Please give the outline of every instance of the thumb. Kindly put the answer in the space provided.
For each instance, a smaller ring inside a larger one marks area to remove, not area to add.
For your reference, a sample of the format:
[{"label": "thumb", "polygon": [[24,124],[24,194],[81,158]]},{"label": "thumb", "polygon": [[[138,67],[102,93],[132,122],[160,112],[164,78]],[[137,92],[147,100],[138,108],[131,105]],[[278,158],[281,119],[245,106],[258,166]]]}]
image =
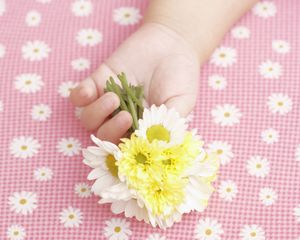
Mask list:
[{"label": "thumb", "polygon": [[180,116],[185,117],[192,111],[195,105],[196,101],[196,95],[183,95],[179,96],[176,96],[169,99],[165,102],[164,103],[167,107],[168,108],[175,108],[176,110],[180,115]]}]

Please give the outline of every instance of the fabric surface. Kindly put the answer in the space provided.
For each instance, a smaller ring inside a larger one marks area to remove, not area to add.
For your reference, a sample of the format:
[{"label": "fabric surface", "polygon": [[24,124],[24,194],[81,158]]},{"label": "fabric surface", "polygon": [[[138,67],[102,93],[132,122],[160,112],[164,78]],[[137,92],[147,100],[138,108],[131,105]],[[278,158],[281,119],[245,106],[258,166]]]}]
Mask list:
[{"label": "fabric surface", "polygon": [[[151,239],[247,239],[292,240],[300,238],[300,71],[299,18],[300,4],[298,0],[283,0],[262,2],[257,5],[235,25],[201,71],[199,95],[192,124],[203,138],[209,151],[218,151],[222,163],[218,180],[215,185],[216,189],[205,212],[185,215],[181,222],[166,230],[155,229],[133,219],[125,219],[123,215],[113,215],[108,205],[97,205],[98,198],[91,195],[89,191],[91,183],[85,179],[90,169],[82,163],[80,148],[91,144],[88,133],[81,127],[78,117],[81,109],[75,109],[67,99],[68,89],[92,73],[103,60],[131,33],[141,24],[141,16],[147,5],[147,1],[135,0],[95,0],[91,1],[57,0],[8,0],[0,3],[0,158],[0,239],[130,239],[134,240]],[[120,7],[131,7],[127,11]]]}]

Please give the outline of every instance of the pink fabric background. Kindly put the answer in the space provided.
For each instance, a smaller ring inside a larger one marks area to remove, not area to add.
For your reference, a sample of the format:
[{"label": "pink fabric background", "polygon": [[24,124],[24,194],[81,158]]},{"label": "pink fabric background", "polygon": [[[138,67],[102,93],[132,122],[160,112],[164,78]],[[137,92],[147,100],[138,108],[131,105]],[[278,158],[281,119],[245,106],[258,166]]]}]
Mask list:
[{"label": "pink fabric background", "polygon": [[[73,0],[53,0],[49,3],[43,4],[34,0],[8,0],[6,12],[0,18],[0,42],[7,49],[4,57],[0,59],[0,99],[3,103],[3,110],[0,114],[0,239],[7,239],[7,229],[13,224],[22,225],[26,230],[26,239],[106,239],[103,234],[105,221],[115,217],[124,218],[110,213],[109,206],[98,206],[96,197],[80,198],[74,192],[74,185],[83,182],[90,183],[85,179],[90,169],[82,164],[82,155],[67,157],[57,151],[56,145],[63,138],[72,137],[78,139],[83,147],[90,144],[89,135],[81,126],[74,113],[74,108],[67,99],[60,96],[58,92],[59,85],[63,82],[70,81],[78,82],[86,77],[131,33],[138,28],[138,24],[133,26],[121,26],[112,21],[113,10],[122,6],[134,6],[143,12],[148,2],[139,0],[93,1],[93,13],[87,17],[77,17],[69,10]],[[265,239],[274,240],[278,239],[293,240],[300,237],[300,225],[293,211],[300,203],[300,162],[296,160],[295,151],[300,142],[300,71],[299,18],[300,6],[298,1],[275,0],[277,11],[275,16],[267,19],[261,18],[250,12],[236,24],[248,27],[251,33],[250,39],[238,40],[228,34],[221,45],[237,49],[237,62],[229,68],[220,68],[208,63],[203,66],[200,82],[200,91],[193,124],[207,143],[217,140],[224,141],[231,145],[234,156],[230,163],[222,166],[216,188],[221,180],[232,180],[237,184],[238,192],[232,202],[225,202],[215,191],[206,211],[200,214],[193,213],[185,216],[182,222],[165,231],[153,228],[141,222],[130,220],[131,240],[146,239],[150,233],[159,233],[169,239],[193,239],[196,225],[199,219],[207,217],[217,220],[221,224],[224,231],[222,239],[232,240],[241,239],[240,233],[243,226],[256,224],[264,229]],[[239,124],[229,127],[221,127],[213,122],[211,111],[216,105],[222,105],[227,103],[233,104],[240,109],[242,116]],[[12,139],[19,136],[32,136],[42,145],[37,154],[30,158],[23,159],[14,157],[8,150]],[[13,193],[22,191],[35,192],[38,197],[37,208],[29,215],[18,214],[10,210],[9,198]],[[51,49],[49,57],[41,61],[33,62],[23,59],[21,49],[23,44],[35,40],[45,41]],[[23,73],[36,73],[42,76],[44,86],[36,93],[24,94],[14,88],[15,77]],[[288,95],[293,101],[292,111],[284,115],[273,114],[268,108],[267,103],[268,97],[273,93],[282,93]],[[249,175],[246,168],[247,162],[252,155],[261,155],[270,161],[270,173],[264,178],[259,178]],[[103,42],[93,47],[81,47],[75,39],[77,32],[84,28],[94,28],[103,33]],[[65,228],[59,218],[59,213],[70,206],[80,209],[83,215],[83,221],[78,228]],[[258,66],[268,59],[278,62],[282,65],[283,71],[282,76],[276,80],[265,79],[259,74]],[[52,111],[50,118],[43,122],[34,121],[30,115],[32,106],[41,103],[49,105]],[[259,201],[258,194],[260,189],[266,187],[273,188],[279,197],[273,205],[265,206]],[[208,86],[208,77],[214,74],[219,74],[227,78],[227,87],[220,92]],[[54,174],[51,180],[46,182],[35,181],[33,171],[44,166],[50,167]],[[274,128],[281,134],[277,143],[267,144],[261,140],[261,132],[268,128]],[[79,73],[71,68],[71,61],[81,56],[91,60],[91,68]],[[42,14],[41,24],[37,27],[31,28],[25,24],[26,13],[31,10],[36,10]],[[272,40],[282,39],[290,42],[291,50],[288,54],[278,54],[271,48]]]}]

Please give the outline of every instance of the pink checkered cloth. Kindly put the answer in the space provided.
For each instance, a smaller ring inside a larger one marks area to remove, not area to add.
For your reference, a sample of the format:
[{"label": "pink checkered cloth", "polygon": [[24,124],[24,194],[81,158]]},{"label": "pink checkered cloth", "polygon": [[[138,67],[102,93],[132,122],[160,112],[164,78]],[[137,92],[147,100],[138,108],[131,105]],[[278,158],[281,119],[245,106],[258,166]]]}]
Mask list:
[{"label": "pink checkered cloth", "polygon": [[[63,0],[7,0],[6,4],[0,1],[0,125],[1,130],[0,145],[0,215],[0,239],[130,239],[134,240],[153,239],[217,239],[295,240],[300,238],[300,73],[299,43],[300,5],[298,0],[282,0],[261,2],[239,21],[227,35],[208,63],[203,66],[200,80],[200,90],[192,124],[206,141],[208,150],[218,152],[222,163],[216,189],[205,212],[186,214],[181,222],[166,230],[156,229],[134,219],[127,219],[122,215],[113,215],[108,205],[98,205],[97,198],[90,194],[90,183],[85,179],[90,169],[82,163],[80,148],[91,144],[88,133],[81,127],[78,117],[80,109],[75,109],[68,100],[68,89],[92,73],[103,60],[131,33],[137,29],[141,21],[138,16],[144,12],[147,2],[139,0]],[[131,25],[124,18],[126,11],[130,11]],[[93,39],[85,40],[90,33]],[[125,10],[120,7],[130,7]]]}]

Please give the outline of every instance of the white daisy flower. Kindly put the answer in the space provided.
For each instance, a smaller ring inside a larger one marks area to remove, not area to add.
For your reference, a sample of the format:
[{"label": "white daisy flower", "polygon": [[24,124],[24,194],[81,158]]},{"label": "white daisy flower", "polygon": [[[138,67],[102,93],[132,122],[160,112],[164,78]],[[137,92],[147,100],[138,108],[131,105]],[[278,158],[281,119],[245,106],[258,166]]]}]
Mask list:
[{"label": "white daisy flower", "polygon": [[262,140],[268,144],[272,144],[278,142],[279,138],[279,134],[278,131],[275,130],[271,128],[267,129],[263,131],[262,130],[261,136]]},{"label": "white daisy flower", "polygon": [[255,14],[255,15],[263,18],[267,18],[275,16],[275,15],[277,11],[276,6],[273,2],[269,1],[261,1],[257,3],[256,3],[254,7],[252,9],[253,14]]},{"label": "white daisy flower", "polygon": [[208,145],[208,153],[215,153],[217,154],[221,164],[224,165],[230,162],[234,155],[232,152],[232,147],[228,143],[220,141],[215,141]]},{"label": "white daisy flower", "polygon": [[105,228],[104,229],[104,235],[107,239],[112,240],[129,240],[129,238],[132,233],[132,232],[130,229],[130,222],[128,222],[124,219],[118,218],[113,218],[110,220],[105,222],[106,224]]},{"label": "white daisy flower", "polygon": [[3,103],[0,99],[0,113],[3,112],[4,106],[3,108]]},{"label": "white daisy flower", "polygon": [[221,48],[217,48],[212,55],[211,58],[210,62],[217,66],[225,68],[230,66],[237,62],[237,54],[236,49],[227,47],[219,47]]},{"label": "white daisy flower", "polygon": [[46,121],[50,116],[52,112],[50,107],[48,105],[42,104],[38,104],[40,105],[34,105],[31,112],[32,119],[38,121]]},{"label": "white daisy flower", "polygon": [[91,64],[89,59],[84,58],[80,58],[73,60],[71,63],[72,68],[77,71],[83,71],[89,69]]},{"label": "white daisy flower", "polygon": [[6,52],[6,49],[4,45],[0,43],[0,59],[4,57]]},{"label": "white daisy flower", "polygon": [[242,114],[239,109],[235,106],[230,104],[225,104],[223,105],[219,105],[214,108],[211,112],[213,119],[214,122],[219,125],[224,126],[232,126],[239,123],[241,118]]},{"label": "white daisy flower", "polygon": [[237,192],[238,192],[236,183],[230,180],[226,181],[221,181],[221,182],[218,189],[219,197],[223,199],[228,202],[233,200],[234,197],[235,199]]},{"label": "white daisy flower", "polygon": [[142,137],[146,139],[150,142],[156,140],[160,143],[167,146],[175,145],[182,142],[183,138],[184,138],[187,127],[185,119],[180,117],[179,113],[174,110],[176,109],[169,109],[164,105],[160,105],[159,107],[152,105],[150,109],[145,109],[143,113],[143,118],[138,121],[139,125],[139,129],[136,130],[135,133],[138,137]]},{"label": "white daisy flower", "polygon": [[15,79],[14,85],[16,89],[23,93],[34,93],[40,91],[44,83],[41,76],[33,73],[25,73],[27,74],[22,74],[18,75]]},{"label": "white daisy flower", "polygon": [[32,157],[37,154],[39,149],[41,146],[37,140],[32,137],[21,136],[21,137],[14,137],[10,144],[10,152],[14,157],[19,158],[23,158],[23,159],[27,158]]},{"label": "white daisy flower", "polygon": [[259,72],[263,78],[268,79],[278,79],[282,74],[282,66],[277,62],[273,62],[269,60],[268,60],[264,62],[259,66]]},{"label": "white daisy flower", "polygon": [[247,162],[247,170],[249,174],[256,177],[260,177],[262,178],[266,177],[269,173],[270,169],[270,165],[268,160],[259,156],[252,156]]},{"label": "white daisy flower", "polygon": [[79,227],[80,224],[82,224],[83,218],[83,216],[80,210],[80,209],[75,208],[71,207],[67,207],[69,208],[63,209],[60,213],[60,221],[64,226],[64,227],[68,228]]},{"label": "white daisy flower", "polygon": [[278,197],[276,192],[273,189],[269,188],[263,188],[261,189],[260,190],[259,195],[259,199],[262,203],[263,204],[267,206],[269,206],[275,203]]},{"label": "white daisy flower", "polygon": [[241,230],[240,235],[241,239],[244,240],[265,240],[265,233],[263,229],[260,226],[256,225],[245,225]]},{"label": "white daisy flower", "polygon": [[95,29],[81,29],[77,34],[76,39],[81,46],[91,46],[91,47],[96,45],[102,42],[103,38],[102,33]]},{"label": "white daisy flower", "polygon": [[296,160],[300,162],[300,143],[296,148],[295,152],[295,156]]},{"label": "white daisy flower", "polygon": [[51,50],[47,44],[41,41],[37,41],[39,40],[35,41],[30,41],[23,45],[22,48],[22,55],[25,60],[34,61],[40,61],[48,57],[48,56],[51,51]]},{"label": "white daisy flower", "polygon": [[233,38],[240,39],[246,39],[250,37],[250,31],[247,27],[243,26],[238,26],[234,27],[231,31],[231,35]]},{"label": "white daisy flower", "polygon": [[80,119],[82,111],[83,111],[83,107],[76,107],[75,109],[75,113],[74,111],[76,118]]},{"label": "white daisy flower", "polygon": [[59,93],[61,97],[68,98],[70,95],[71,90],[77,86],[79,84],[71,81],[66,81],[68,82],[62,82],[59,86],[58,93]]},{"label": "white daisy flower", "polygon": [[26,232],[24,227],[20,225],[16,224],[14,224],[10,226],[7,230],[7,235],[8,239],[13,240],[21,240],[25,239],[26,235]]},{"label": "white daisy flower", "polygon": [[295,211],[293,212],[295,217],[296,217],[296,220],[299,224],[300,222],[300,205],[299,205],[293,209]]},{"label": "white daisy flower", "polygon": [[72,11],[75,16],[82,17],[88,16],[92,13],[93,7],[91,1],[87,0],[77,0],[73,2],[71,8]]},{"label": "white daisy flower", "polygon": [[208,82],[210,87],[215,90],[223,90],[227,85],[227,81],[225,77],[218,75],[213,75],[209,77],[209,81]]},{"label": "white daisy flower", "polygon": [[279,93],[274,93],[268,97],[268,101],[267,104],[269,108],[269,110],[273,113],[277,113],[281,115],[285,115],[286,114],[292,110],[292,101],[289,97],[289,96]]},{"label": "white daisy flower", "polygon": [[62,138],[58,143],[56,147],[57,147],[58,151],[59,152],[63,154],[65,156],[71,157],[75,155],[79,155],[80,153],[81,148],[81,144],[79,140],[71,137],[69,138]]},{"label": "white daisy flower", "polygon": [[25,21],[27,25],[27,26],[31,27],[35,27],[40,25],[41,19],[41,14],[38,12],[34,10],[30,11],[29,11],[26,16]]},{"label": "white daisy flower", "polygon": [[194,232],[195,234],[195,239],[200,240],[221,240],[221,236],[224,232],[220,223],[219,223],[215,220],[207,218],[203,219],[200,219],[198,224],[197,224]]},{"label": "white daisy flower", "polygon": [[77,195],[82,198],[86,198],[90,196],[91,196],[91,189],[89,185],[85,183],[79,183],[75,185],[74,190]]},{"label": "white daisy flower", "polygon": [[154,234],[150,234],[146,240],[166,240],[168,239],[164,236],[157,233],[152,233]]},{"label": "white daisy flower", "polygon": [[36,194],[32,192],[27,192],[23,191],[21,192],[17,192],[13,193],[13,195],[9,197],[9,200],[10,210],[15,212],[16,213],[24,215],[31,214],[33,213],[33,210],[37,208],[37,196]]},{"label": "white daisy flower", "polygon": [[281,40],[273,40],[272,43],[272,49],[276,52],[282,54],[284,54],[290,52],[290,45],[287,41]]},{"label": "white daisy flower", "polygon": [[42,167],[40,168],[39,168],[35,170],[34,171],[34,176],[35,180],[44,182],[45,181],[50,181],[52,179],[53,173],[51,169],[47,167]]},{"label": "white daisy flower", "polygon": [[1,0],[0,3],[0,16],[1,16],[5,13],[6,9],[6,5],[5,0]]},{"label": "white daisy flower", "polygon": [[142,17],[140,13],[140,10],[134,7],[122,7],[115,9],[113,13],[113,20],[117,23],[121,25],[133,25],[139,22]]},{"label": "white daisy flower", "polygon": [[49,3],[53,0],[36,0],[36,2],[43,3],[44,4]]}]

